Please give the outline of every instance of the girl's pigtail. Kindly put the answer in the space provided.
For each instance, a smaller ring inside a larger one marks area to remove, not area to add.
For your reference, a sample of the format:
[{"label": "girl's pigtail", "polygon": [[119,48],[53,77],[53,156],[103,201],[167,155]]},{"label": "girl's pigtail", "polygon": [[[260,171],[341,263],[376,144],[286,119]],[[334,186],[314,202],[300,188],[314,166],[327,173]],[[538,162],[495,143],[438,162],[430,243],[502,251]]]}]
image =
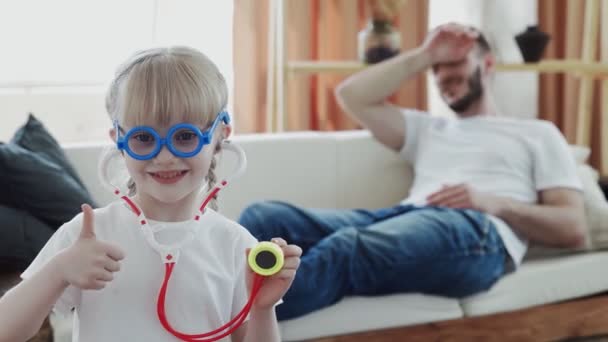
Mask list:
[{"label": "girl's pigtail", "polygon": [[[218,143],[215,148],[214,154],[211,162],[207,177],[208,184],[208,188],[210,191],[214,187],[217,182],[217,177],[215,173],[215,169],[217,165],[217,153],[221,151],[221,145],[222,144]],[[209,207],[216,211],[218,210],[218,206],[217,199],[218,196],[217,193],[209,203]]]},{"label": "girl's pigtail", "polygon": [[134,181],[130,176],[127,182],[128,193],[128,197],[129,195],[131,197],[136,195],[136,185]]}]

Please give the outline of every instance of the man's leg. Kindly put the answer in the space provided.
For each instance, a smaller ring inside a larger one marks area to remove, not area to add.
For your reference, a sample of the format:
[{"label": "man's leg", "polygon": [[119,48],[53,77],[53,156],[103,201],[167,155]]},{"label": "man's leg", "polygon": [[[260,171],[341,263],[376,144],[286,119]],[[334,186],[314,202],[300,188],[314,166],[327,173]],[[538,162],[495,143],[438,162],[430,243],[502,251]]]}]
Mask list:
[{"label": "man's leg", "polygon": [[506,252],[494,226],[484,214],[470,210],[458,210],[435,208],[414,209],[406,207],[400,216],[392,216],[362,229],[351,227],[342,228],[323,239],[304,255],[294,283],[284,298],[284,303],[276,307],[279,319],[294,318],[335,303],[346,295],[377,295],[401,292],[416,292],[457,297],[465,296],[487,289],[503,274]]},{"label": "man's leg", "polygon": [[401,213],[400,207],[372,210],[351,209],[347,210],[325,209],[306,209],[283,202],[275,201],[268,201],[253,204],[246,208],[241,214],[238,220],[240,224],[251,232],[254,237],[261,241],[267,241],[274,237],[281,237],[291,244],[295,244],[302,248],[304,253],[322,239],[345,227],[353,227],[362,228],[381,220]]}]

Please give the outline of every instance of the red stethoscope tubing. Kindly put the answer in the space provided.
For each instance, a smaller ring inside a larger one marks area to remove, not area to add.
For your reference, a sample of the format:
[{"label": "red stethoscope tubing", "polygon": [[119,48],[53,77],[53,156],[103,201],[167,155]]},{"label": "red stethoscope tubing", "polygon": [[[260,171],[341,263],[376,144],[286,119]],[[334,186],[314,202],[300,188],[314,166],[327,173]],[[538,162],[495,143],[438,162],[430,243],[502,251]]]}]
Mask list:
[{"label": "red stethoscope tubing", "polygon": [[[254,301],[259,291],[264,280],[263,276],[254,273],[254,278],[249,300],[241,311],[232,319],[221,327],[207,333],[195,334],[185,334],[174,329],[168,320],[165,309],[166,297],[169,284],[176,262],[167,262],[165,265],[165,274],[163,282],[158,295],[157,304],[157,312],[159,320],[164,328],[170,333],[181,340],[189,342],[209,342],[216,341],[233,333],[244,321],[250,311]],[[212,197],[216,195],[220,188],[214,188],[206,197],[200,209],[201,212],[204,212],[206,206],[210,201]],[[227,185],[226,181],[221,183]]]},{"label": "red stethoscope tubing", "polygon": [[184,341],[195,342],[207,342],[216,341],[231,334],[243,323],[249,312],[264,280],[263,276],[255,274],[252,288],[249,300],[244,307],[232,320],[215,330],[201,334],[184,334],[174,329],[168,321],[165,310],[165,304],[168,285],[175,263],[167,263],[164,280],[159,293],[157,305],[158,318],[165,329],[176,337]]}]

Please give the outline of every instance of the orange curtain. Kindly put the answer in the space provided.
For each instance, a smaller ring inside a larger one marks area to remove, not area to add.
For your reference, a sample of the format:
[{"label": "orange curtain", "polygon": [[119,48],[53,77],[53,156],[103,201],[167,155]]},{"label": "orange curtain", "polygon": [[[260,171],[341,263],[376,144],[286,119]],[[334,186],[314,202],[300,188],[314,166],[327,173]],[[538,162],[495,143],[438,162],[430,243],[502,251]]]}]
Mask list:
[{"label": "orange curtain", "polygon": [[268,54],[269,0],[234,0],[234,7],[233,30],[234,92],[233,99],[234,103],[235,131],[239,133],[264,131],[265,127],[266,99],[266,78],[268,74]]},{"label": "orange curtain", "polygon": [[[285,1],[287,17],[285,31],[287,43],[286,52],[288,60],[355,60],[357,56],[357,34],[366,24],[368,11],[365,0],[316,0],[302,1]],[[263,132],[265,127],[268,57],[269,0],[235,0],[234,37],[235,109],[237,132]],[[356,128],[355,123],[340,110],[334,98],[333,89],[347,76],[327,73],[311,75],[294,75],[287,78],[286,90],[287,98],[285,124],[287,130],[339,130]],[[427,32],[428,20],[428,0],[407,1],[402,8],[396,22],[402,34],[402,49],[410,49],[420,44]],[[425,76],[409,81],[393,98],[398,105],[426,109],[427,102]]]},{"label": "orange curtain", "polygon": [[[575,1],[565,0],[538,0],[538,13],[540,29],[550,34],[551,38],[544,55],[545,59],[580,59],[582,55],[583,27],[586,0]],[[579,87],[580,81],[576,76],[560,74],[542,74],[540,78],[539,101],[539,117],[554,122],[562,131],[570,143],[575,143],[577,123]],[[591,120],[591,148],[592,152],[590,162],[594,167],[599,169],[601,160],[601,147],[600,136],[601,110],[599,88],[599,82],[594,82],[593,106]],[[601,51],[598,43],[597,52]]]}]

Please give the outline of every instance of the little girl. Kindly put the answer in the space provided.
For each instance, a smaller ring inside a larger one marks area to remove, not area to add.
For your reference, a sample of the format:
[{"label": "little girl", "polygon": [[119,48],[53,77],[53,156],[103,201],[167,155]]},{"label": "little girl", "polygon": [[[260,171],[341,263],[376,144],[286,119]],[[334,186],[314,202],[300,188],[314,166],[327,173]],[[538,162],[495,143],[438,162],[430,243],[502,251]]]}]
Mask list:
[{"label": "little girl", "polygon": [[[146,50],[135,55],[119,69],[107,95],[106,107],[114,125],[109,134],[115,142],[130,176],[128,197],[97,210],[83,204],[83,213],[64,225],[56,232],[22,276],[24,280],[0,299],[0,341],[25,341],[36,333],[51,309],[67,315],[74,308],[73,341],[161,341],[198,340],[191,337],[179,337],[160,323],[159,290],[167,274],[165,259],[173,255],[159,255],[150,242],[150,237],[160,245],[182,244],[173,266],[162,309],[172,328],[186,336],[215,330],[238,314],[248,301],[253,275],[246,263],[247,253],[257,242],[244,228],[208,208],[192,219],[202,200],[200,194],[204,180],[212,188],[215,181],[216,155],[231,131],[227,114],[223,110],[227,102],[227,87],[224,79],[214,64],[200,52],[184,47]],[[252,305],[249,318],[232,335],[232,341],[280,341],[274,308],[291,284],[300,261],[301,249],[276,237],[273,242],[282,248],[285,264],[280,272],[265,279]],[[147,224],[152,234],[143,234],[142,224]],[[100,166],[108,169],[110,161]]]}]

